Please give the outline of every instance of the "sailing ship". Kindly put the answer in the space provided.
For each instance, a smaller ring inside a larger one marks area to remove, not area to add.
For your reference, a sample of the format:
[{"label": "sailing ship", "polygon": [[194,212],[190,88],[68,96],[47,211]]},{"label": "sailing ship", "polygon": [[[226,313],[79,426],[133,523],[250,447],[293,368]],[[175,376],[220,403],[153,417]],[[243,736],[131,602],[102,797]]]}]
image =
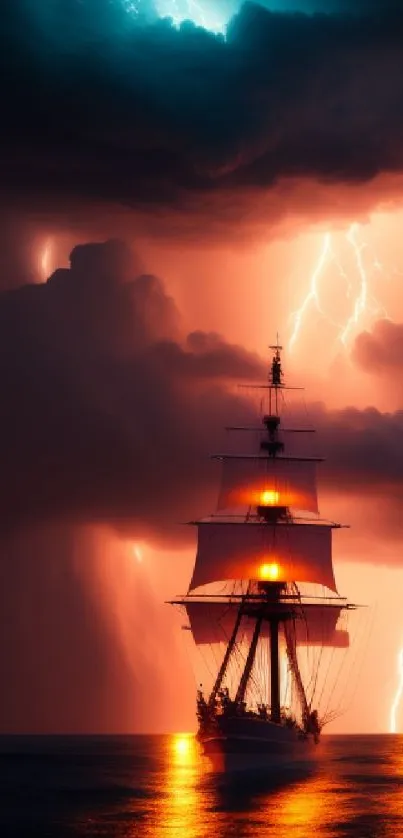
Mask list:
[{"label": "sailing ship", "polygon": [[[285,386],[281,360],[281,346],[276,342],[266,384],[261,385],[265,392],[258,424],[230,427],[229,431],[254,441],[247,453],[216,454],[222,465],[222,480],[216,514],[195,523],[198,531],[197,555],[188,594],[174,601],[185,607],[194,642],[202,648],[220,641],[224,650],[209,693],[205,694],[201,684],[197,694],[198,739],[214,770],[288,766],[312,759],[324,724],[332,715],[322,715],[314,702],[315,690],[308,688],[317,677],[308,671],[305,683],[299,656],[301,649],[318,648],[331,650],[347,648],[349,644],[348,632],[340,628],[341,616],[354,607],[337,593],[332,560],[332,531],[341,525],[319,519],[316,479],[316,467],[321,458],[296,454],[291,445],[315,429],[286,427],[283,416],[284,394]],[[225,584],[226,593],[210,593],[213,583]],[[260,663],[260,688],[256,691]],[[319,588],[321,596],[312,595]]]}]

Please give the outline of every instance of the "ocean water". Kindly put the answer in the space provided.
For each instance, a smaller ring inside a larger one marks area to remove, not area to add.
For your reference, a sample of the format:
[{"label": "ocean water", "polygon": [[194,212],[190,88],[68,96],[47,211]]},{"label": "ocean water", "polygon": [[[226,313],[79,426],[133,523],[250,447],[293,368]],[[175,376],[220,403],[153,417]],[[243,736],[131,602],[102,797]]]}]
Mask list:
[{"label": "ocean water", "polygon": [[386,838],[403,836],[403,736],[323,736],[322,755],[315,768],[274,778],[238,776],[218,779],[206,773],[193,738],[179,736],[77,737],[0,737],[0,838],[133,838],[173,838],[178,835],[187,838],[239,838],[311,838],[316,835],[325,838]]}]

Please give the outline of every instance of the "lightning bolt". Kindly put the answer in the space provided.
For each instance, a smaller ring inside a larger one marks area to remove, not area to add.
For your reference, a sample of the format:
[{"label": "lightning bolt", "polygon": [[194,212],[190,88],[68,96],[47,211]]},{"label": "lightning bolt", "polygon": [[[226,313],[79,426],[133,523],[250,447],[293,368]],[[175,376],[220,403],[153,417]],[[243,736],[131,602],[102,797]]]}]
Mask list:
[{"label": "lightning bolt", "polygon": [[358,274],[360,278],[360,289],[354,305],[352,314],[348,319],[346,325],[339,334],[339,338],[345,347],[347,338],[353,326],[358,324],[360,318],[365,311],[367,306],[368,296],[368,281],[365,267],[363,259],[363,252],[367,246],[364,242],[360,244],[356,241],[356,236],[358,229],[358,224],[353,224],[346,236],[347,240],[353,248],[355,256]]},{"label": "lightning bolt", "polygon": [[325,265],[328,260],[330,253],[331,238],[330,233],[326,233],[324,237],[322,248],[316,267],[312,274],[310,282],[310,289],[301,306],[292,316],[293,322],[293,329],[289,343],[289,350],[292,351],[301,331],[303,320],[307,310],[308,310],[312,303],[323,316],[324,314],[320,302],[318,291],[318,281],[324,270]]},{"label": "lightning bolt", "polygon": [[[322,317],[337,329],[337,339],[346,347],[353,331],[359,324],[362,318],[368,313],[372,316],[387,316],[387,312],[370,293],[370,279],[373,272],[384,273],[384,267],[377,257],[372,262],[371,269],[366,268],[364,254],[368,247],[367,242],[358,240],[359,225],[355,223],[351,225],[345,237],[353,252],[355,268],[354,275],[359,277],[359,289],[354,298],[354,287],[351,277],[337,256],[330,232],[325,234],[316,266],[310,280],[308,292],[299,309],[292,314],[292,333],[288,345],[291,353],[302,330],[304,321],[309,310],[313,305]],[[346,294],[347,299],[352,300],[352,306],[351,313],[343,324],[337,323],[332,319],[324,309],[321,303],[318,285],[320,279],[330,264],[334,264],[337,269],[339,276],[347,285]]]},{"label": "lightning bolt", "polygon": [[397,690],[392,704],[390,716],[390,733],[397,733],[396,717],[397,711],[402,697],[403,691],[403,648],[399,651],[398,658],[398,662],[399,682]]}]

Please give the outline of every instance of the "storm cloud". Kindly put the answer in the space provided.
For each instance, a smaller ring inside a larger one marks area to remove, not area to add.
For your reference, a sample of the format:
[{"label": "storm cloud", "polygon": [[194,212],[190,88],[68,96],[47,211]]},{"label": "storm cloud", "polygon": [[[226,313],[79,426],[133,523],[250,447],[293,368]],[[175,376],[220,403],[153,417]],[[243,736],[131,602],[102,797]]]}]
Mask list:
[{"label": "storm cloud", "polygon": [[[0,415],[0,498],[3,510],[2,529],[5,533],[48,521],[84,524],[104,523],[137,536],[176,543],[193,537],[181,522],[208,513],[214,507],[219,475],[208,455],[224,447],[223,426],[254,416],[249,393],[236,388],[237,381],[252,382],[265,380],[267,366],[262,358],[211,333],[185,331],[177,307],[159,278],[144,274],[136,276],[136,258],[122,242],[114,241],[77,246],[71,253],[71,268],[56,270],[46,284],[26,286],[0,295],[0,384],[2,395]],[[362,411],[351,408],[338,412],[312,405],[312,422],[320,428],[320,447],[328,460],[322,478],[330,491],[348,473],[348,491],[365,491],[370,482],[383,491],[386,485],[402,486],[403,466],[399,444],[403,427],[403,413],[383,414],[373,409]]]},{"label": "storm cloud", "polygon": [[135,276],[135,261],[122,243],[112,242],[79,246],[71,253],[71,268],[57,270],[45,284],[26,286],[0,296],[0,384],[3,393],[0,421],[2,460],[0,495],[4,510],[3,529],[17,528],[29,522],[60,517],[69,520],[118,522],[140,532],[165,527],[167,532],[185,516],[196,513],[195,505],[211,487],[211,465],[206,461],[210,445],[240,399],[225,390],[225,384],[241,379],[256,379],[265,373],[260,358],[226,342],[217,335],[199,332],[182,334],[178,309],[156,277],[143,275],[127,280],[131,264]]},{"label": "storm cloud", "polygon": [[[215,201],[227,196],[225,215],[237,219],[246,211],[242,201],[237,208],[230,196],[269,191],[282,179],[307,178],[325,183],[369,183],[379,174],[403,170],[403,17],[395,3],[332,3],[332,14],[281,13],[247,2],[229,24],[226,40],[187,22],[178,31],[168,20],[142,19],[142,25],[130,23],[120,3],[97,4],[97,15],[92,2],[54,4],[52,13],[34,12],[34,5],[19,0],[3,8],[2,68],[2,151],[0,170],[4,192],[20,198],[35,194],[37,200],[62,205],[64,200],[78,199],[125,204],[147,212],[156,205],[208,216]],[[312,11],[321,4],[298,4]]]},{"label": "storm cloud", "polygon": [[380,375],[394,376],[396,385],[400,386],[401,377],[403,369],[403,324],[383,319],[376,322],[371,330],[362,332],[356,339],[353,351],[353,357],[356,363],[366,371]]}]

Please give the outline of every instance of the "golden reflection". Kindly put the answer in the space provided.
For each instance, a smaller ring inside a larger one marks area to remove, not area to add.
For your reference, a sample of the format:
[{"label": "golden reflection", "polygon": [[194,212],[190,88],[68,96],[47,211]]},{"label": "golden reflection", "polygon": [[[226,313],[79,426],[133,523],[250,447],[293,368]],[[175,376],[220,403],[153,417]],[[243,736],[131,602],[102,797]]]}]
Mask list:
[{"label": "golden reflection", "polygon": [[[292,773],[282,768],[262,774],[247,773],[233,774],[224,781],[213,776],[202,777],[204,770],[198,744],[191,734],[180,734],[164,738],[155,754],[155,765],[149,776],[145,773],[144,780],[150,792],[141,803],[145,811],[140,830],[142,838],[211,838],[216,835],[241,835],[245,838],[306,838],[315,835],[336,838],[347,833],[364,815],[366,823],[379,823],[383,838],[396,838],[403,814],[403,796],[400,792],[403,769],[402,748],[403,737],[376,737],[375,742],[361,738],[350,744],[343,737],[334,742],[322,742],[312,755],[312,764],[295,762]],[[137,814],[138,798],[130,800],[125,813],[133,817],[133,831],[115,832],[119,838],[135,838],[139,835]],[[371,779],[371,788],[382,792],[365,797],[366,778]],[[343,761],[347,746],[348,762]]]},{"label": "golden reflection", "polygon": [[174,752],[177,756],[182,758],[183,762],[191,762],[194,757],[194,752],[195,744],[194,737],[190,734],[178,734],[174,736],[172,745]]},{"label": "golden reflection", "polygon": [[155,800],[155,817],[152,832],[152,838],[165,838],[169,835],[190,838],[202,838],[210,833],[207,827],[207,819],[203,811],[205,804],[205,795],[200,787],[200,779],[203,772],[203,766],[199,746],[194,735],[187,733],[181,733],[170,736],[167,741],[167,747],[165,753],[165,767],[161,780],[161,788]]},{"label": "golden reflection", "polygon": [[[330,827],[336,816],[335,807],[335,800],[333,783],[324,777],[310,777],[309,779],[294,786],[290,785],[276,796],[276,827],[281,834],[291,835],[295,838],[306,838],[308,826],[310,833],[319,834],[326,832],[326,828]],[[340,810],[338,817],[342,815]]]}]

